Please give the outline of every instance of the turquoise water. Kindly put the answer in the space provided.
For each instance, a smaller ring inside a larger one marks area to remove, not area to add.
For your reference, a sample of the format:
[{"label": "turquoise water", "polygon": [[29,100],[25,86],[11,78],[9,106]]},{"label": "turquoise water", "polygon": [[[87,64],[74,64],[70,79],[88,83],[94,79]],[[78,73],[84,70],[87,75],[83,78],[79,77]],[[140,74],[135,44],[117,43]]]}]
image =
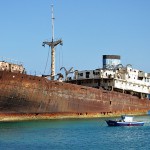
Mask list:
[{"label": "turquoise water", "polygon": [[105,118],[101,119],[81,119],[59,120],[51,120],[35,121],[13,122],[6,122],[0,123],[0,150],[59,150],[115,150],[126,150],[124,149],[133,150],[146,150],[150,149],[149,147],[150,135],[150,116],[136,116],[135,119],[145,121],[145,125],[142,127],[108,127],[105,122]]}]

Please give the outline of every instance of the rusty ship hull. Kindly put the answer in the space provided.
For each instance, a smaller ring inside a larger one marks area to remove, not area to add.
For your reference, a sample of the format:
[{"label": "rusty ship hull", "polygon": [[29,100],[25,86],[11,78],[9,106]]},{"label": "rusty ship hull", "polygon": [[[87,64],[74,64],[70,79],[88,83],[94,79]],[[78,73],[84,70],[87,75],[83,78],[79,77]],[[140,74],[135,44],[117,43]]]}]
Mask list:
[{"label": "rusty ship hull", "polygon": [[107,91],[100,89],[93,88],[74,84],[55,81],[52,81],[42,77],[35,76],[17,73],[8,72],[4,71],[0,71],[0,117],[4,119],[8,117],[8,119],[18,117],[23,118],[45,118],[45,117],[49,118],[72,117],[91,117],[98,116],[96,117],[105,116],[113,116],[123,114],[146,114],[149,109],[150,111],[150,101],[147,99],[141,99],[135,96],[134,96],[113,91]]}]

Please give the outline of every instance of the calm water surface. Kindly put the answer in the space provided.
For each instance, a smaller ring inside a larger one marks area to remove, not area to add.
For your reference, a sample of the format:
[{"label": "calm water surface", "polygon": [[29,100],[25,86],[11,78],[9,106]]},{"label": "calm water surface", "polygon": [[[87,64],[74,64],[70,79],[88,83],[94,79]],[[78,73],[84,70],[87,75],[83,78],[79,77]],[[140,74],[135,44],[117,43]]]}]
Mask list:
[{"label": "calm water surface", "polygon": [[145,121],[145,125],[142,127],[108,127],[105,122],[105,118],[99,119],[81,119],[59,120],[53,120],[35,121],[13,122],[6,122],[0,123],[0,150],[59,150],[114,150],[112,149],[119,150],[126,150],[124,149],[133,150],[148,150],[150,149],[149,145],[150,141],[150,116],[149,115],[145,116],[137,116],[133,119]]}]

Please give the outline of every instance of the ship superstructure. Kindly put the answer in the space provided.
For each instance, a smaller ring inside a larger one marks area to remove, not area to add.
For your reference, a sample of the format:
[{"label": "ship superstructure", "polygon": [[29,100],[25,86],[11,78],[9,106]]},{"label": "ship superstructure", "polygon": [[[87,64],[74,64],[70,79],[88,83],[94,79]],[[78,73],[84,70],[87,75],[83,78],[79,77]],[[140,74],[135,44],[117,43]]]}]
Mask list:
[{"label": "ship superstructure", "polygon": [[0,61],[0,71],[5,71],[17,73],[25,73],[26,72],[25,69],[22,64],[11,63],[9,62],[4,61]]},{"label": "ship superstructure", "polygon": [[121,64],[120,57],[121,56],[115,55],[103,55],[103,68],[92,70],[75,71],[73,79],[69,78],[68,77],[68,82],[76,83],[77,84],[92,87],[98,88],[102,88],[106,90],[113,91],[111,90],[118,91],[119,91],[123,93],[127,93],[133,95],[135,95],[142,98],[146,98],[150,92],[150,74],[140,70],[136,69],[133,68],[132,65],[126,65],[125,67]]}]

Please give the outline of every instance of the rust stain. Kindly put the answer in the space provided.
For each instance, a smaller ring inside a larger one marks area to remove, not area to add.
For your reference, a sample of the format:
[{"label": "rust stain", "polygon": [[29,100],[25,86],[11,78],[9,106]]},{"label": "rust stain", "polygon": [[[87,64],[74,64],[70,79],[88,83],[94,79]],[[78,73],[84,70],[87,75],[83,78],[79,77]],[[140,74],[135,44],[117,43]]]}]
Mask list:
[{"label": "rust stain", "polygon": [[46,118],[77,117],[91,117],[98,116],[96,117],[106,116],[110,116],[110,115],[114,116],[120,114],[141,114],[139,113],[145,114],[150,108],[150,101],[147,99],[140,99],[137,97],[126,94],[121,93],[112,91],[103,91],[102,89],[98,89],[76,85],[75,84],[63,83],[56,81],[50,81],[44,78],[40,77],[27,75],[23,74],[19,74],[8,72],[4,72],[0,71],[0,118],[3,116],[19,116],[23,118],[29,118],[31,115],[31,118],[43,118],[48,117]]}]

